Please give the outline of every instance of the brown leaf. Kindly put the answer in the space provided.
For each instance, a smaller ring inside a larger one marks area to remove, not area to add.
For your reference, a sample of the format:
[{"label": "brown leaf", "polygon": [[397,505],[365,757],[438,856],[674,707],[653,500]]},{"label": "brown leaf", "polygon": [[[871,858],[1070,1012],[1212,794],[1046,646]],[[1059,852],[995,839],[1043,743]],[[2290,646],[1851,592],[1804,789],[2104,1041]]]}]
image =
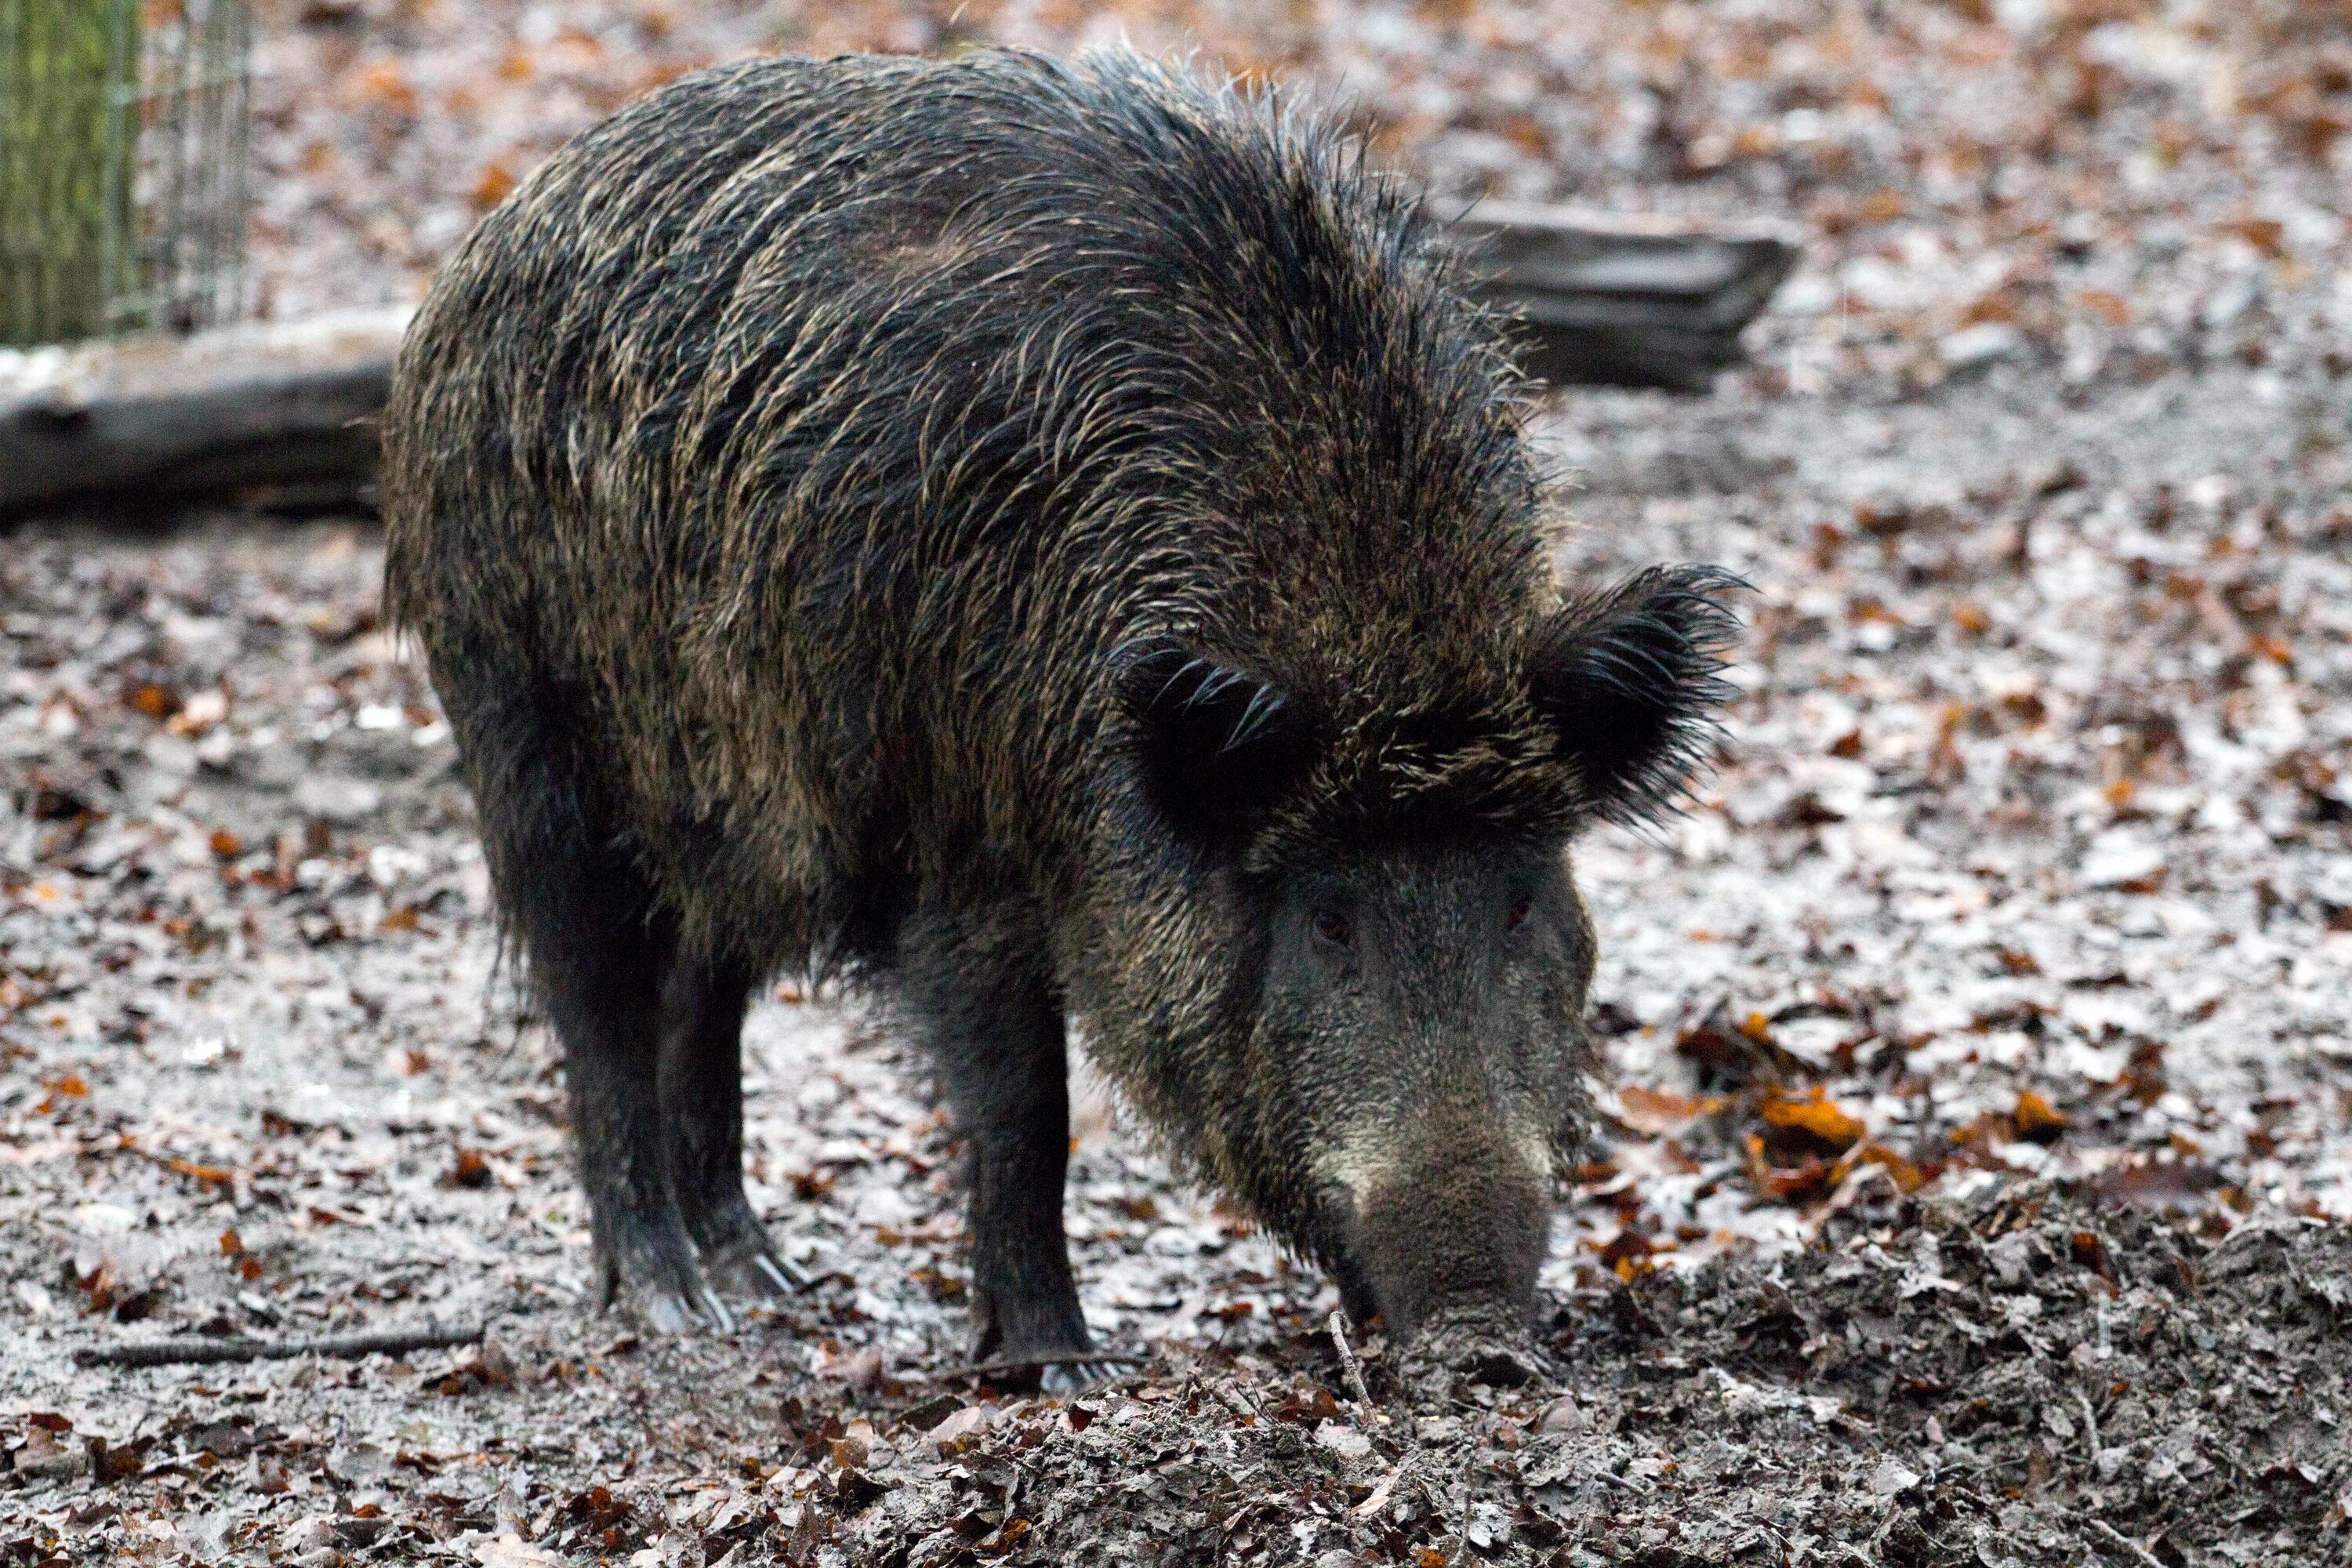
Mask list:
[{"label": "brown leaf", "polygon": [[1685,1126],[1690,1120],[1724,1103],[1720,1099],[1701,1100],[1636,1085],[1625,1085],[1619,1089],[1620,1121],[1632,1131],[1652,1136],[1669,1134]]},{"label": "brown leaf", "polygon": [[442,1184],[448,1187],[478,1189],[488,1186],[493,1179],[493,1173],[486,1158],[478,1151],[459,1147],[455,1151],[452,1167],[443,1177]]}]

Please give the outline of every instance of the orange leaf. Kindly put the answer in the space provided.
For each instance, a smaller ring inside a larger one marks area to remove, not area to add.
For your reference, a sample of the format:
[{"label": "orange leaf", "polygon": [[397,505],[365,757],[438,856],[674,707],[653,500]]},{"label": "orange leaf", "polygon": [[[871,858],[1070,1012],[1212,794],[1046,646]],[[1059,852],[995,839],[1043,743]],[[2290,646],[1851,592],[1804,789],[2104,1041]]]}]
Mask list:
[{"label": "orange leaf", "polygon": [[1864,1163],[1876,1165],[1886,1171],[1899,1192],[1906,1197],[1925,1184],[1927,1176],[1918,1167],[1883,1145],[1867,1142],[1848,1153],[1831,1173],[1831,1185],[1839,1184],[1858,1166]]},{"label": "orange leaf", "polygon": [[1803,1203],[1824,1195],[1832,1184],[1835,1169],[1815,1157],[1794,1168],[1772,1168],[1768,1172],[1764,1190],[1770,1196],[1787,1202]]},{"label": "orange leaf", "polygon": [[2280,220],[2259,217],[2249,217],[2222,225],[2223,230],[2240,238],[2264,257],[2275,258],[2284,252],[2284,225]]},{"label": "orange leaf", "polygon": [[344,97],[353,103],[379,105],[403,114],[413,114],[418,107],[417,95],[399,61],[386,58],[369,64],[346,79]]},{"label": "orange leaf", "polygon": [[1828,1100],[1823,1089],[1816,1085],[1805,1100],[1785,1099],[1776,1091],[1769,1092],[1759,1110],[1767,1126],[1808,1136],[1835,1152],[1843,1152],[1861,1140],[1867,1130],[1862,1121]]},{"label": "orange leaf", "polygon": [[2071,1125],[2071,1119],[2054,1109],[2041,1096],[2031,1090],[2021,1090],[2012,1115],[2019,1137],[2026,1141],[2045,1142],[2053,1141]]},{"label": "orange leaf", "polygon": [[1648,1258],[1660,1249],[1647,1237],[1635,1231],[1622,1227],[1619,1232],[1598,1249],[1601,1258],[1613,1267],[1630,1259]]},{"label": "orange leaf", "polygon": [[129,698],[129,705],[141,713],[156,720],[167,719],[180,709],[180,702],[171,692],[158,685],[151,683],[140,686]]},{"label": "orange leaf", "polygon": [[486,167],[474,190],[472,198],[477,209],[486,211],[499,205],[516,186],[517,179],[502,158],[492,162]]},{"label": "orange leaf", "polygon": [[171,1170],[208,1185],[231,1186],[235,1180],[235,1173],[227,1169],[202,1164],[180,1156],[172,1156],[165,1162]]},{"label": "orange leaf", "polygon": [[2132,313],[2128,303],[2121,296],[2106,290],[2084,289],[2075,295],[2076,303],[2104,318],[2111,326],[2121,327],[2128,324]]}]

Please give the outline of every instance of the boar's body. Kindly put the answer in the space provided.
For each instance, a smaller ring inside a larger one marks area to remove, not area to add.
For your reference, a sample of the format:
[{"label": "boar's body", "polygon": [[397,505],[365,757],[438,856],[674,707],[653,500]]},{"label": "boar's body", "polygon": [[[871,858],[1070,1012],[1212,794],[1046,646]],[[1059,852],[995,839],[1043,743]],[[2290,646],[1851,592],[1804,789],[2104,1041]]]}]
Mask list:
[{"label": "boar's body", "polygon": [[423,640],[478,802],[498,901],[562,1037],[604,1283],[660,1325],[725,1311],[716,1293],[785,1282],[741,1192],[737,1034],[748,990],[778,972],[842,974],[887,997],[932,1052],[971,1146],[975,1295],[984,1351],[1045,1357],[1086,1348],[1060,1232],[1066,1016],[1171,1148],[1339,1274],[1354,1307],[1408,1323],[1455,1299],[1525,1303],[1540,1253],[1549,1166],[1579,1138],[1589,928],[1564,872],[1567,836],[1593,814],[1632,815],[1667,793],[1695,737],[1719,617],[1699,576],[1662,574],[1564,605],[1537,534],[1538,492],[1489,324],[1461,300],[1413,211],[1324,126],[1115,55],[1074,66],[996,53],[957,61],[760,61],[685,78],[576,138],[482,225],[436,281],[404,349],[386,423],[389,611]]}]

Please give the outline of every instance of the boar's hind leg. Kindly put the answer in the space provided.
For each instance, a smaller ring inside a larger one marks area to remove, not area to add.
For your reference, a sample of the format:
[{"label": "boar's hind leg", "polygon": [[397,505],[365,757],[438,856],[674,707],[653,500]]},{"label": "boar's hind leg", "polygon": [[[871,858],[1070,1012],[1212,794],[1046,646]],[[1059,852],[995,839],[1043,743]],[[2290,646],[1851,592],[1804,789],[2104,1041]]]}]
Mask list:
[{"label": "boar's hind leg", "polygon": [[722,1292],[774,1300],[802,1282],[777,1255],[743,1190],[740,1032],[750,984],[740,973],[681,955],[671,963],[662,992],[660,1093],[671,1188],[687,1231],[698,1250],[706,1279]]},{"label": "boar's hind leg", "polygon": [[670,1185],[659,1092],[659,1004],[674,939],[636,867],[581,804],[583,793],[543,758],[563,752],[524,721],[502,723],[484,717],[472,726],[483,827],[504,902],[563,1051],[582,1181],[589,1203],[600,1298],[663,1333],[684,1331],[702,1317],[723,1329],[729,1315],[701,1281]]},{"label": "boar's hind leg", "polygon": [[730,1326],[727,1310],[703,1285],[670,1184],[659,1086],[658,1010],[664,942],[637,918],[614,921],[604,933],[611,940],[584,942],[552,962],[535,945],[534,964],[564,1048],[583,1180],[589,1199],[601,1299],[622,1307],[660,1332],[681,1332],[700,1318],[721,1329]]},{"label": "boar's hind leg", "polygon": [[[1068,1262],[1062,1215],[1069,1131],[1064,1020],[1059,1000],[1027,954],[982,923],[923,920],[907,932],[898,960],[903,1003],[940,1069],[954,1120],[970,1147],[970,1224],[977,1360],[1011,1362],[1080,1355],[1091,1347]],[[1058,1363],[1045,1373],[1049,1387],[1084,1379],[1088,1369]]]}]

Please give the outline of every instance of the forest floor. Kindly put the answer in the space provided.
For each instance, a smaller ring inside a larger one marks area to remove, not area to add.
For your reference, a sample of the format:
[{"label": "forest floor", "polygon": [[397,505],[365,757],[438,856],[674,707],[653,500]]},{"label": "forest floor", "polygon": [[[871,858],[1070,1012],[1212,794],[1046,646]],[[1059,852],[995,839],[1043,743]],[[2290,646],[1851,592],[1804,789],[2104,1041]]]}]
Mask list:
[{"label": "forest floor", "polygon": [[[2316,7],[2269,6],[2275,37],[2109,5],[1887,6],[1892,21],[1676,27],[1677,6],[1344,14],[1355,32],[1210,42],[1218,58],[1325,73],[1386,115],[1397,156],[1436,185],[1801,221],[1809,261],[1757,332],[1759,363],[1701,400],[1578,391],[1547,403],[1535,431],[1563,473],[1563,571],[1600,578],[1666,558],[1719,561],[1755,584],[1727,746],[1689,815],[1654,836],[1598,834],[1577,855],[1601,933],[1607,1152],[1566,1192],[1547,1274],[1541,1376],[1418,1390],[1375,1342],[1360,1405],[1326,1327],[1332,1292],[1160,1163],[1098,1087],[1083,1084],[1068,1214],[1083,1296],[1100,1339],[1149,1360],[1078,1400],[1043,1400],[968,1377],[954,1140],[916,1067],[846,998],[775,994],[747,1035],[751,1193],[812,1288],[729,1336],[661,1342],[593,1310],[555,1051],[495,966],[484,877],[446,729],[420,673],[375,619],[381,540],[365,520],[31,525],[0,555],[0,1550],[9,1562],[918,1563],[2352,1563],[2352,272],[2334,201],[2352,44]],[[931,12],[838,7],[906,34],[839,39],[790,8],[452,5],[265,6],[265,274],[282,310],[412,288],[455,232],[575,117],[700,54],[753,47],[953,44]],[[79,1368],[73,1352],[165,1335],[314,1334],[479,1320],[478,1349],[161,1369]],[[1067,43],[1045,9],[984,11],[982,33]],[[466,135],[514,151],[496,179],[452,153]]]}]

